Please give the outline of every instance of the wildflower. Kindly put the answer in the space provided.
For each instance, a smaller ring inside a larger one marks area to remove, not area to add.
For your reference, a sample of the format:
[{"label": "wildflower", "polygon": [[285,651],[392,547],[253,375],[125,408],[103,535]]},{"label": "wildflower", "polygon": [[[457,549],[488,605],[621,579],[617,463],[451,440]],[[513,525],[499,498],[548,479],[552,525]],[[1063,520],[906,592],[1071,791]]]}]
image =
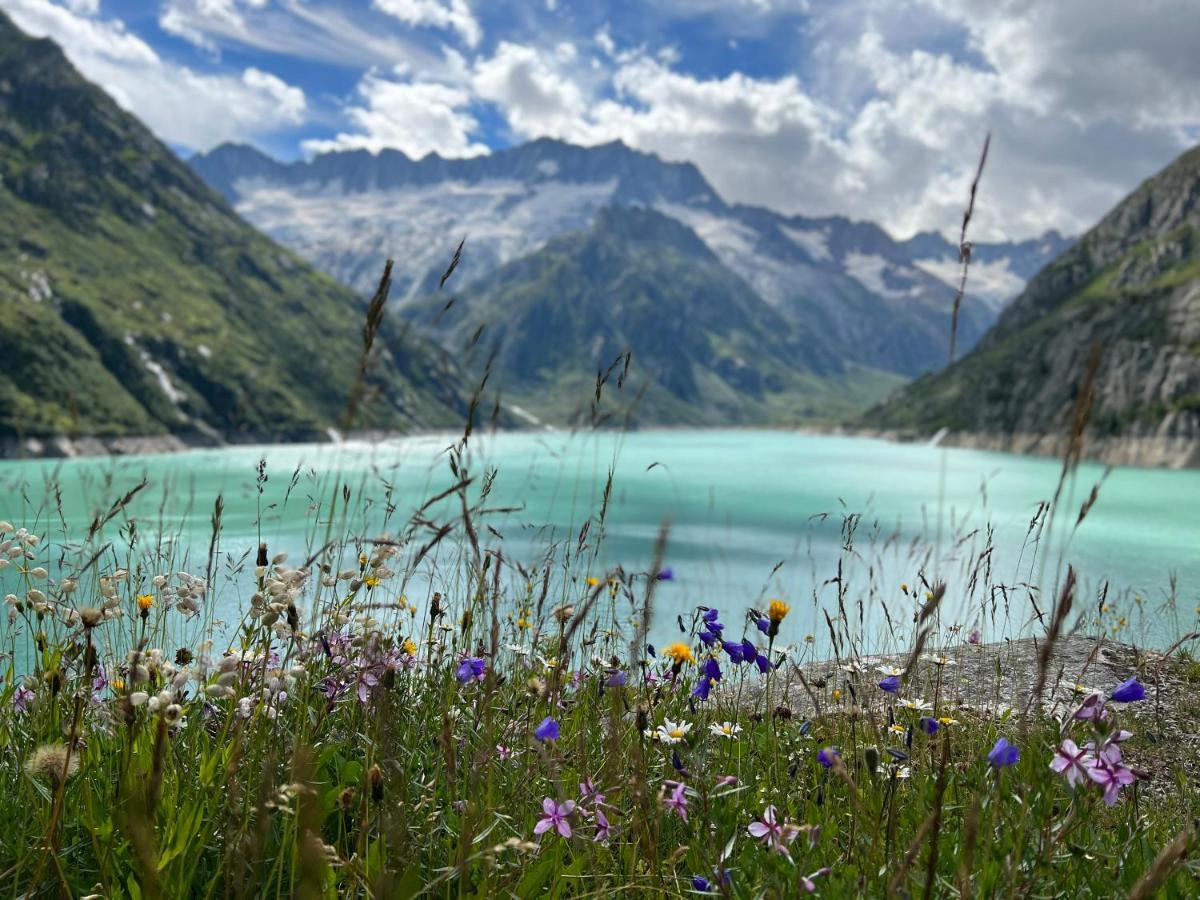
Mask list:
[{"label": "wildflower", "polygon": [[697,875],[692,877],[692,886],[695,891],[703,893],[708,893],[713,891],[713,885],[709,880],[701,876]]},{"label": "wildflower", "polygon": [[830,874],[831,869],[828,867],[823,867],[807,876],[801,876],[801,886],[806,893],[814,893],[817,889],[813,879]]},{"label": "wildflower", "polygon": [[1095,692],[1087,697],[1073,715],[1073,719],[1088,721],[1104,721],[1107,717],[1107,711],[1104,707],[1105,701],[1102,694]]},{"label": "wildflower", "polygon": [[940,724],[938,720],[927,716],[923,716],[918,720],[918,724],[922,731],[929,735],[933,735],[939,730]]},{"label": "wildflower", "polygon": [[918,712],[924,712],[932,709],[932,705],[921,699],[906,699],[899,700],[899,705],[905,709]]},{"label": "wildflower", "polygon": [[1017,763],[1020,755],[1018,747],[1008,742],[1006,738],[999,737],[993,748],[988,754],[988,760],[995,768],[999,769],[1011,766]]},{"label": "wildflower", "polygon": [[758,630],[765,635],[769,634],[771,626],[769,619],[760,617],[755,620],[755,624]]},{"label": "wildflower", "polygon": [[418,645],[410,638],[406,638],[401,645],[402,652],[410,656],[415,656],[418,651]]},{"label": "wildflower", "polygon": [[878,774],[882,774],[898,780],[908,780],[911,776],[911,771],[910,767],[896,764],[889,764],[885,766],[881,765],[876,770]]},{"label": "wildflower", "polygon": [[611,836],[612,828],[603,810],[598,807],[595,809],[596,833],[593,840],[597,842],[606,840]]},{"label": "wildflower", "polygon": [[757,652],[755,659],[757,665],[760,673],[765,674],[772,670],[774,667],[770,660],[766,655]]},{"label": "wildflower", "polygon": [[455,677],[460,683],[465,684],[475,680],[483,681],[486,665],[485,660],[481,658],[469,657],[464,657],[458,666]]},{"label": "wildflower", "polygon": [[709,728],[711,734],[718,737],[724,737],[730,739],[736,739],[737,735],[743,730],[741,725],[727,721],[722,723],[710,723]]},{"label": "wildflower", "polygon": [[547,716],[539,725],[533,734],[539,742],[555,741],[560,738],[560,727],[558,722],[554,718]]},{"label": "wildflower", "polygon": [[1082,750],[1069,738],[1063,740],[1050,765],[1050,769],[1056,773],[1063,774],[1067,781],[1068,785],[1072,787],[1088,778],[1088,768],[1083,762],[1087,754],[1087,750]]},{"label": "wildflower", "polygon": [[607,687],[616,688],[625,687],[628,681],[626,673],[619,669],[611,671],[605,683]]},{"label": "wildflower", "polygon": [[712,686],[715,682],[706,673],[697,682],[691,694],[701,700],[708,700]]},{"label": "wildflower", "polygon": [[370,692],[379,682],[378,678],[374,673],[367,669],[363,669],[359,671],[356,680],[357,682],[356,693],[361,703],[365,704],[368,702]]},{"label": "wildflower", "polygon": [[840,750],[835,747],[826,747],[818,751],[817,755],[817,759],[820,765],[827,769],[832,768],[835,762],[840,756]]},{"label": "wildflower", "polygon": [[890,675],[878,683],[879,687],[886,692],[891,693],[896,693],[900,686],[900,677],[897,675]]},{"label": "wildflower", "polygon": [[665,795],[662,799],[663,806],[669,812],[675,812],[684,822],[688,822],[688,802],[686,797],[684,784],[680,782],[666,781],[663,786],[673,785],[670,795]]},{"label": "wildflower", "polygon": [[715,658],[710,658],[705,662],[704,669],[706,676],[713,681],[720,681],[723,675],[718,662]]},{"label": "wildflower", "polygon": [[511,757],[512,753],[511,749],[505,745],[501,744],[496,744],[495,747],[498,759],[505,761]]},{"label": "wildflower", "polygon": [[921,656],[922,659],[939,667],[952,666],[956,664],[951,658],[943,654],[928,654]]},{"label": "wildflower", "polygon": [[588,587],[597,587],[600,583],[599,579],[594,576],[590,576],[586,578],[586,583]]},{"label": "wildflower", "polygon": [[904,675],[904,669],[890,665],[880,665],[876,667],[876,671],[888,677],[898,677]]},{"label": "wildflower", "polygon": [[665,718],[663,724],[659,725],[654,734],[655,739],[664,744],[676,744],[685,740],[692,727],[692,723],[683,722],[677,723]]},{"label": "wildflower", "polygon": [[731,663],[740,664],[745,661],[744,650],[744,644],[740,642],[723,642],[723,648],[729,656]]},{"label": "wildflower", "polygon": [[13,706],[15,711],[21,713],[27,712],[30,704],[33,700],[35,696],[34,692],[28,688],[23,683],[15,689],[12,699]]},{"label": "wildflower", "polygon": [[715,787],[737,786],[739,783],[737,776],[731,775],[716,775]]},{"label": "wildflower", "polygon": [[840,689],[835,688],[831,692],[831,699],[836,703],[841,701],[843,694]]},{"label": "wildflower", "polygon": [[70,778],[79,770],[79,760],[77,754],[71,752],[66,745],[59,743],[44,745],[36,749],[25,763],[25,771],[32,778],[40,778],[58,784]]},{"label": "wildflower", "polygon": [[783,601],[778,599],[774,599],[770,601],[768,609],[768,616],[771,622],[776,626],[783,621],[790,611],[790,605]]},{"label": "wildflower", "polygon": [[1121,683],[1111,694],[1110,698],[1113,702],[1122,703],[1134,702],[1143,700],[1145,696],[1145,687],[1134,677],[1131,678]]},{"label": "wildflower", "polygon": [[669,658],[673,661],[674,667],[677,671],[685,662],[694,662],[694,657],[693,652],[690,646],[681,642],[677,642],[671,644],[664,649],[662,655]]},{"label": "wildflower", "polygon": [[888,731],[893,734],[901,736],[905,736],[907,733],[907,728],[904,726],[897,723],[893,723],[888,727]]},{"label": "wildflower", "polygon": [[667,567],[658,572],[655,577],[657,581],[670,581],[674,579],[673,568]]},{"label": "wildflower", "polygon": [[150,609],[153,607],[155,602],[152,594],[143,594],[136,597],[136,604],[141,617],[144,619],[148,617]]},{"label": "wildflower", "polygon": [[981,635],[978,629],[974,629],[968,634],[967,642],[972,645],[979,645],[981,641]]},{"label": "wildflower", "polygon": [[777,819],[776,808],[772,805],[766,808],[760,818],[750,824],[747,830],[749,835],[757,840],[762,841],[764,845],[790,858],[787,846],[794,841],[800,830],[797,825],[786,823],[779,823]]},{"label": "wildflower", "polygon": [[568,818],[574,811],[576,806],[575,801],[569,800],[557,804],[550,796],[543,799],[543,816],[534,827],[534,834],[540,835],[553,828],[563,837],[568,838],[572,837],[572,830]]},{"label": "wildflower", "polygon": [[1087,770],[1089,778],[1104,789],[1104,801],[1107,806],[1113,806],[1119,798],[1120,787],[1134,783],[1137,779],[1137,774],[1124,765],[1120,748],[1115,745],[1109,745],[1097,755],[1095,761]]}]

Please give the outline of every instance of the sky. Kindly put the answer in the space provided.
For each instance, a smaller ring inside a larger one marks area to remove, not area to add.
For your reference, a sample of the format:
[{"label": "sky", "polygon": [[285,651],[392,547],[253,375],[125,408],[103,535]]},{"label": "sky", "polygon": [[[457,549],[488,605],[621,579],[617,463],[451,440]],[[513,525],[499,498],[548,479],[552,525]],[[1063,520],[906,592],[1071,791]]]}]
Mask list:
[{"label": "sky", "polygon": [[1143,180],[1200,140],[1200,0],[605,0],[0,0],[0,6],[27,32],[56,39],[76,66],[184,156],[230,141],[249,143],[283,160],[352,147],[460,157],[484,154],[544,135],[590,146],[616,140],[670,160],[694,162],[726,200],[810,215],[843,215],[877,222],[901,239],[923,229],[955,235],[985,133],[993,137],[972,234],[985,240],[1029,238],[1051,229],[1079,235]]}]

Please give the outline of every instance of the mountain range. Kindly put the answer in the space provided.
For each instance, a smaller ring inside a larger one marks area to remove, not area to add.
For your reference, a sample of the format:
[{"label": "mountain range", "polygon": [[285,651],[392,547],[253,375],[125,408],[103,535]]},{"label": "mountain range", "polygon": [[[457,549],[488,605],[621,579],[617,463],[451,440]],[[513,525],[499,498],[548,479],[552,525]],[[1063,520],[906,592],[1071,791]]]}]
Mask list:
[{"label": "mountain range", "polygon": [[1112,463],[1200,465],[1200,148],[1195,148],[1143,183],[1065,253],[1036,275],[972,352],[942,372],[922,377],[862,417],[863,426],[896,430],[916,436],[941,432],[952,441],[1005,449],[1057,454],[1063,451],[1078,410],[1087,412],[1084,453]]},{"label": "mountain range", "polygon": [[[105,437],[172,435],[194,441],[318,438],[339,422],[353,388],[362,349],[367,300],[255,230],[145,127],[76,71],[53,42],[29,38],[0,13],[0,305],[0,440],[7,444],[76,434]],[[376,339],[358,426],[394,429],[456,425],[464,408],[458,374],[436,347],[395,320],[386,320]]]},{"label": "mountain range", "polygon": [[[663,402],[644,405],[639,421],[671,423],[790,422],[835,418],[864,407],[906,379],[945,365],[958,249],[933,232],[897,242],[877,225],[835,217],[787,216],[762,208],[725,203],[693,164],[669,162],[618,143],[585,148],[547,138],[481,157],[449,160],[432,154],[416,161],[395,150],[330,152],[310,160],[283,164],[250,147],[226,144],[190,160],[191,166],[253,223],[342,282],[367,290],[383,255],[396,258],[396,307],[453,352],[483,324],[519,343],[509,316],[512,299],[546,291],[534,319],[561,323],[561,329],[533,328],[545,345],[575,342],[574,368],[543,365],[540,377],[514,370],[510,353],[497,356],[493,384],[524,395],[555,423],[588,396],[578,388],[609,362],[610,337],[638,333],[632,316],[641,303],[624,292],[644,279],[610,281],[614,274],[638,271],[657,280],[695,323],[721,323],[725,305],[777,336],[770,346],[791,345],[790,364],[806,386],[806,396],[774,399],[745,395],[737,374],[727,380],[716,373],[750,365],[755,353],[747,343],[740,353],[712,349],[723,336],[718,328],[703,342],[659,347],[653,368],[699,366],[720,383],[706,381],[715,392],[747,401],[698,405],[691,391],[667,389]],[[959,347],[970,347],[1030,276],[1071,242],[1052,232],[1035,241],[976,246],[977,289],[958,323]],[[666,286],[664,269],[648,272],[639,247],[613,233],[616,223],[630,224],[628,208],[650,212],[671,246],[674,279],[690,267],[709,274],[709,288]],[[450,325],[426,314],[448,255],[464,236],[467,243],[454,284],[462,304]],[[646,368],[650,358],[634,353],[634,370],[649,376],[648,397],[666,386]],[[797,384],[755,377],[753,382],[787,395]],[[597,322],[608,337],[583,340],[581,323]],[[607,248],[562,268],[563,254],[597,249]],[[775,351],[764,346],[759,363],[775,372]],[[661,357],[704,348],[704,357],[666,360]]]}]

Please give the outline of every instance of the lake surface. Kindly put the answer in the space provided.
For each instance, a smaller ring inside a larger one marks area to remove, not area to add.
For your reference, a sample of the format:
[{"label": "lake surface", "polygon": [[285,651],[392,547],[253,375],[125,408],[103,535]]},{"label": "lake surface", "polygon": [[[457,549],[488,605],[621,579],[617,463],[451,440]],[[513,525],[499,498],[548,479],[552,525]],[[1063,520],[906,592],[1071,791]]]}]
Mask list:
[{"label": "lake surface", "polygon": [[[648,431],[623,434],[509,433],[472,438],[471,472],[480,477],[488,466],[497,472],[486,506],[521,508],[488,516],[480,539],[512,559],[533,561],[551,539],[574,545],[584,522],[597,514],[610,466],[614,482],[604,541],[591,571],[598,576],[619,563],[629,572],[647,572],[661,525],[670,522],[665,562],[675,577],[658,585],[652,634],[661,640],[676,631],[675,616],[702,604],[720,607],[726,624],[739,622],[743,608],[765,597],[785,597],[793,606],[780,640],[802,644],[811,633],[813,654],[828,648],[825,613],[837,614],[839,563],[844,605],[862,604],[866,647],[889,650],[884,619],[910,620],[924,593],[916,584],[946,580],[943,623],[981,629],[986,640],[1032,632],[1033,613],[1026,584],[1039,588],[1044,609],[1070,563],[1081,574],[1076,609],[1097,609],[1104,582],[1109,582],[1104,627],[1141,643],[1164,646],[1195,625],[1200,592],[1200,472],[1125,468],[1111,471],[1083,523],[1071,533],[1081,505],[1103,474],[1102,467],[1084,464],[1064,490],[1059,514],[1034,543],[1027,536],[1040,502],[1053,497],[1062,468],[1058,462],[1003,454],[774,431]],[[179,566],[201,571],[208,549],[214,500],[224,498],[221,551],[236,560],[265,540],[271,552],[288,551],[296,563],[324,534],[308,506],[348,487],[355,497],[382,497],[390,484],[395,523],[456,481],[445,452],[456,436],[428,435],[372,444],[249,446],[150,456],[4,463],[0,516],[43,532],[49,545],[85,534],[89,523],[144,477],[149,485],[105,529],[106,539],[120,541],[120,525],[131,517],[142,535],[167,534],[189,553]],[[357,532],[366,534],[382,520],[384,503],[373,502]],[[998,590],[970,576],[988,567]],[[256,465],[265,458],[267,479],[258,493]],[[237,618],[238,609],[220,609],[221,616]]]}]

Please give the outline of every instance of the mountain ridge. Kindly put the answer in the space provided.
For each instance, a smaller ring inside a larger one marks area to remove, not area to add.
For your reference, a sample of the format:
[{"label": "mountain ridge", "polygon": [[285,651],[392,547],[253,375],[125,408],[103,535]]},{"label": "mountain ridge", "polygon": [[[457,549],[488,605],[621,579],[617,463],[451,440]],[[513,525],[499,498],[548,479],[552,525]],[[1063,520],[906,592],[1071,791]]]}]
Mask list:
[{"label": "mountain ridge", "polygon": [[[1094,394],[1086,437],[1089,455],[1106,461],[1177,465],[1199,465],[1200,417],[1200,146],[1185,153],[1134,190],[1062,256],[1039,273],[972,351],[942,373],[921,378],[864,415],[861,424],[919,435],[945,430],[952,441],[1049,453],[1060,451],[1081,390]],[[1095,376],[1087,376],[1094,346],[1102,353]]]}]

